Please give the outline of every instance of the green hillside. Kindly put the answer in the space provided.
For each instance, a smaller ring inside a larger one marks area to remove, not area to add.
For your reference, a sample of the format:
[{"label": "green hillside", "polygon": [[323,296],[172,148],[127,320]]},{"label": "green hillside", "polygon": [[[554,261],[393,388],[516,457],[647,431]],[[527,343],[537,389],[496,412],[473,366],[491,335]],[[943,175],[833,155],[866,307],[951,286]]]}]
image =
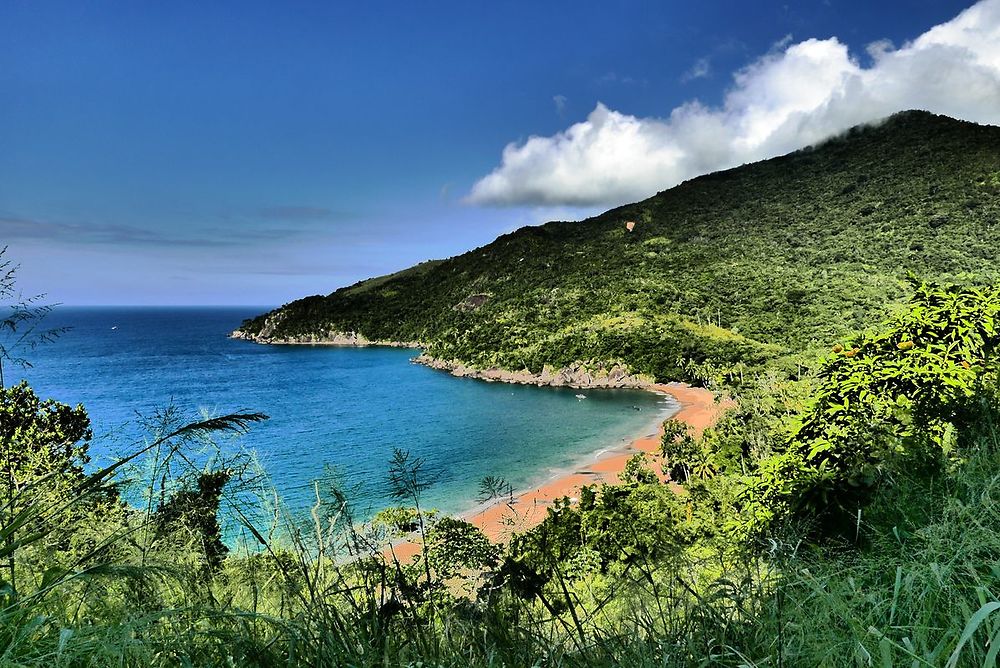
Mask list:
[{"label": "green hillside", "polygon": [[[649,198],[580,222],[556,222],[520,229],[468,253],[288,304],[277,311],[243,323],[242,330],[260,340],[323,338],[329,332],[358,332],[373,340],[420,341],[431,355],[475,365],[540,371],[543,365],[563,366],[576,360],[626,363],[632,370],[662,379],[684,377],[691,362],[709,361],[721,367],[821,345],[880,321],[904,293],[903,280],[909,270],[925,279],[995,281],[1000,240],[1000,130],[912,110],[789,155],[693,179]],[[630,233],[625,222],[637,223]]]}]

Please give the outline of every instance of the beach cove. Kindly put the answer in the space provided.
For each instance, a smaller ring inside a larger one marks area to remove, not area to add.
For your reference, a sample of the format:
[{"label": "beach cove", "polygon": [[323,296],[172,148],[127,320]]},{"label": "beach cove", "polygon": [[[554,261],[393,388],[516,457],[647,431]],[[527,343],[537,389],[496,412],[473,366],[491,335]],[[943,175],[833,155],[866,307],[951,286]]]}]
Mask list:
[{"label": "beach cove", "polygon": [[[541,523],[547,515],[548,510],[559,500],[567,498],[572,502],[577,501],[581,488],[589,485],[616,484],[629,459],[638,454],[643,454],[654,471],[665,482],[669,481],[660,471],[658,454],[663,434],[662,422],[670,418],[687,424],[688,433],[696,438],[715,423],[730,404],[727,400],[719,401],[712,391],[682,383],[651,384],[646,388],[649,392],[670,397],[677,404],[671,410],[659,415],[656,423],[636,437],[621,444],[615,444],[588,457],[581,458],[574,467],[552,476],[540,484],[513,494],[508,498],[494,500],[463,513],[461,517],[480,529],[493,542],[504,543],[515,533],[525,531]],[[414,535],[392,545],[392,554],[401,561],[408,561],[421,550],[420,542]]]}]

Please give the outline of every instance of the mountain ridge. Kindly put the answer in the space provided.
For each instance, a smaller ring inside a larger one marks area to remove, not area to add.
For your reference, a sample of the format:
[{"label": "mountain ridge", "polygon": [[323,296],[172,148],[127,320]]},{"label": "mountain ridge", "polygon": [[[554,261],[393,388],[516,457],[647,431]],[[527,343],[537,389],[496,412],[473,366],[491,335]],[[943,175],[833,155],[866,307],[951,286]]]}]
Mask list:
[{"label": "mountain ridge", "polygon": [[419,342],[430,356],[474,367],[539,372],[545,367],[564,368],[578,362],[609,368],[615,365],[660,381],[691,378],[697,365],[754,365],[776,356],[822,346],[879,320],[903,294],[902,278],[911,271],[925,278],[993,282],[1000,241],[1000,127],[978,125],[920,111],[908,111],[853,129],[821,143],[779,157],[696,177],[641,201],[616,207],[582,222],[555,221],[516,230],[472,251],[353,284],[324,296],[305,297],[242,324],[237,335],[260,342],[319,341],[346,334],[363,336],[369,342]]}]

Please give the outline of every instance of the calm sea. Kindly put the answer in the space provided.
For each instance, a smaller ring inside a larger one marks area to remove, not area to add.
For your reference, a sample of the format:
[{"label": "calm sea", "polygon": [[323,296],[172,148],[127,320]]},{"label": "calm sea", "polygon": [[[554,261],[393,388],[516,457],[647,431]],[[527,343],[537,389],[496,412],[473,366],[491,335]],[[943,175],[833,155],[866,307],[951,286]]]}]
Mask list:
[{"label": "calm sea", "polygon": [[578,390],[513,386],[458,378],[409,362],[418,350],[308,346],[265,346],[226,338],[244,319],[264,311],[264,307],[116,308],[60,308],[45,320],[44,327],[71,327],[56,341],[27,352],[33,368],[8,370],[8,379],[23,375],[41,396],[87,407],[97,435],[91,449],[96,464],[142,440],[144,433],[139,420],[172,403],[190,418],[247,409],[271,416],[242,439],[240,446],[255,451],[282,499],[292,510],[306,508],[312,497],[312,482],[335,471],[362,514],[391,504],[386,485],[387,467],[395,447],[424,459],[427,472],[437,480],[425,494],[427,504],[450,513],[472,506],[482,477],[502,476],[517,489],[529,487],[590,454],[650,430],[673,406],[663,398],[640,391],[585,391],[586,399],[577,399]]}]

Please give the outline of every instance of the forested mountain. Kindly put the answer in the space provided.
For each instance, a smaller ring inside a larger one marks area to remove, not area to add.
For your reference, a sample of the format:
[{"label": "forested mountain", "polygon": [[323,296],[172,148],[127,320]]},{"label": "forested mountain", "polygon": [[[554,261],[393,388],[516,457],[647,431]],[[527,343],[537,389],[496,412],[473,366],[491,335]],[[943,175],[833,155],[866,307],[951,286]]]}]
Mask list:
[{"label": "forested mountain", "polygon": [[260,341],[322,340],[341,332],[356,332],[371,340],[421,342],[432,356],[477,366],[540,371],[545,364],[558,368],[579,359],[602,365],[623,361],[632,371],[666,379],[684,378],[692,363],[710,362],[723,368],[740,362],[750,365],[784,352],[831,345],[840,337],[881,321],[905,292],[903,280],[910,271],[924,279],[994,283],[1000,246],[1000,130],[919,111],[908,111],[788,155],[693,179],[640,202],[623,206],[580,222],[554,222],[520,229],[485,246],[446,260],[425,263],[395,274],[364,281],[331,294],[301,299],[242,324],[242,334]]}]

